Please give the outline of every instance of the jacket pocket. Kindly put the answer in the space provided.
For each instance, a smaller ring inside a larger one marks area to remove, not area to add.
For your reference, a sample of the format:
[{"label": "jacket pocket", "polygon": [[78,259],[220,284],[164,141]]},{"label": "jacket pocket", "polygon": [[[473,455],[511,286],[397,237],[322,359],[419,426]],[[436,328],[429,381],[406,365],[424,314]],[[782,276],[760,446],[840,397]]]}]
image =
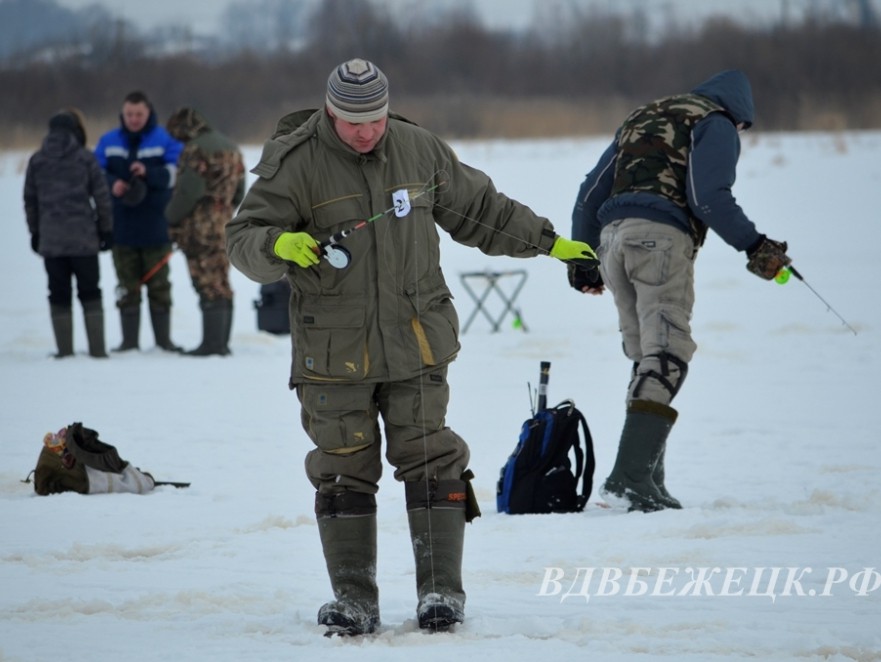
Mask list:
[{"label": "jacket pocket", "polygon": [[312,211],[314,224],[318,228],[333,233],[339,225],[343,229],[365,218],[362,202],[363,195],[356,193],[321,202],[313,206]]},{"label": "jacket pocket", "polygon": [[303,373],[306,377],[356,381],[364,378],[369,368],[366,350],[366,308],[363,302],[349,299],[338,303],[304,301],[300,307],[297,328],[300,341],[297,345],[297,356]]},{"label": "jacket pocket", "polygon": [[453,358],[461,348],[458,340],[459,332],[459,319],[453,303],[453,297],[446,285],[442,285],[428,291],[418,291],[415,286],[407,290],[407,295],[413,307],[414,315],[410,321],[412,336],[424,366],[443,365]]}]

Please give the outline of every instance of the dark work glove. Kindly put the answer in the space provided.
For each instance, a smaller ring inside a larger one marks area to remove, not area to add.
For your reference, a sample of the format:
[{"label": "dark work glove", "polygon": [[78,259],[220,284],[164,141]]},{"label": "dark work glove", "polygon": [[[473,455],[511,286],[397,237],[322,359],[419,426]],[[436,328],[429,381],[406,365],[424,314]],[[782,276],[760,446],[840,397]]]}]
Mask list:
[{"label": "dark work glove", "polygon": [[39,254],[39,233],[34,231],[31,235],[30,245],[33,251],[34,252]]},{"label": "dark work glove", "polygon": [[103,252],[109,250],[113,247],[113,235],[112,231],[108,232],[99,232],[99,250]]},{"label": "dark work glove", "polygon": [[567,272],[569,284],[575,289],[580,292],[586,287],[592,289],[600,288],[603,284],[603,280],[596,265],[587,267],[571,262],[567,264]]},{"label": "dark work glove", "polygon": [[788,246],[786,242],[779,242],[762,235],[747,251],[748,262],[747,269],[752,273],[766,280],[772,280],[786,266],[793,262],[786,254]]}]

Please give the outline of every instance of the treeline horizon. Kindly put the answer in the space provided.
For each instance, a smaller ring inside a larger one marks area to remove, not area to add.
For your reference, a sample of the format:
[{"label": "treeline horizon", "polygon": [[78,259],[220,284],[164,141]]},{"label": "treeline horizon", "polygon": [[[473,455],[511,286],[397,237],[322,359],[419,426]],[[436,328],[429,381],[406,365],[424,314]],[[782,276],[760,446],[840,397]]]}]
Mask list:
[{"label": "treeline horizon", "polygon": [[161,123],[180,105],[197,106],[217,128],[241,144],[259,144],[272,134],[276,121],[289,111],[322,106],[327,75],[336,64],[354,56],[374,61],[389,76],[392,110],[450,139],[555,137],[611,134],[630,109],[656,97],[687,91],[718,70],[740,68],[750,77],[756,101],[756,131],[860,130],[881,128],[881,28],[819,19],[761,29],[715,19],[690,32],[669,31],[656,40],[635,32],[627,16],[583,15],[516,35],[487,30],[467,14],[453,15],[442,22],[396,26],[384,9],[363,0],[325,0],[310,18],[304,43],[296,49],[279,48],[271,53],[244,51],[222,58],[209,58],[192,51],[161,55],[149,52],[141,38],[123,33],[95,38],[88,54],[56,53],[50,58],[0,65],[0,148],[33,148],[45,134],[48,117],[61,108],[75,106],[86,115],[90,145],[105,131],[116,125],[123,96],[134,89],[142,90],[152,99]]}]

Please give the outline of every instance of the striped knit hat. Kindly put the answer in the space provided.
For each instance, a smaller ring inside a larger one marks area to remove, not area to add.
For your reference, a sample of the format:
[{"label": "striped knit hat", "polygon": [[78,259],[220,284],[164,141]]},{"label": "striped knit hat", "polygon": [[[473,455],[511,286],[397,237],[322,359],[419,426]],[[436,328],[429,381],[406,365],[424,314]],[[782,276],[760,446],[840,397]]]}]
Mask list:
[{"label": "striped knit hat", "polygon": [[381,119],[387,115],[389,106],[388,81],[382,71],[369,61],[357,58],[343,63],[334,69],[328,79],[326,103],[335,116],[351,123],[366,123]]}]

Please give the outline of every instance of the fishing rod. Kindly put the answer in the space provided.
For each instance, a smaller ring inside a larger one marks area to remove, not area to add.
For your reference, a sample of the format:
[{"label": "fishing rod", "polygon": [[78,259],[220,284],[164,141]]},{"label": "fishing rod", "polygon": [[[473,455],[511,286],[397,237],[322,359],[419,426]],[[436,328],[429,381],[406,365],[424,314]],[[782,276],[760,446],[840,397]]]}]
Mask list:
[{"label": "fishing rod", "polygon": [[782,268],[775,277],[775,281],[779,284],[783,285],[789,281],[790,275],[794,276],[803,283],[819,299],[826,305],[828,311],[836,315],[841,322],[857,336],[857,331],[809,284],[795,267],[790,264]]},{"label": "fishing rod", "polygon": [[[411,210],[411,201],[431,192],[442,190],[447,183],[449,178],[445,171],[439,170],[419,190],[411,195],[406,187],[392,192],[393,206],[378,213],[367,219],[360,221],[350,228],[336,233],[321,243],[313,249],[318,255],[325,258],[332,267],[342,270],[350,265],[352,259],[351,252],[339,242],[355,232],[366,227],[371,223],[389,214],[394,213],[395,217],[400,218],[407,216]],[[431,185],[432,180],[438,180],[436,184]]]},{"label": "fishing rod", "polygon": [[[324,257],[334,268],[341,269],[348,267],[352,259],[350,251],[339,242],[353,233],[367,226],[371,223],[393,212],[398,219],[410,213],[410,201],[433,191],[442,190],[450,182],[446,171],[438,170],[420,190],[411,195],[405,187],[393,192],[393,206],[359,222],[354,226],[333,235],[312,249],[317,255]],[[490,229],[494,232],[522,242],[547,254],[551,252],[525,239],[455,210],[444,206],[435,201],[435,206],[439,209],[452,213],[476,224]],[[562,260],[576,264],[593,265],[599,264],[595,256],[584,259]],[[440,179],[436,184],[430,185],[433,179]]]}]

